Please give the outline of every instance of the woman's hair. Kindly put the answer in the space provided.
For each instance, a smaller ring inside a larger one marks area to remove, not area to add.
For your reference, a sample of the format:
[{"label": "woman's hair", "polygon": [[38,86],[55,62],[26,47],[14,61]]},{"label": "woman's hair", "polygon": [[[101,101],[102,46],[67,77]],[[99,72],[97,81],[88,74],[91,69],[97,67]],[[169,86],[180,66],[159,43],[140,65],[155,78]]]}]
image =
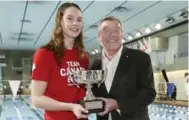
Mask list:
[{"label": "woman's hair", "polygon": [[[40,48],[45,48],[51,50],[53,53],[54,51],[55,58],[57,62],[58,66],[61,62],[61,60],[64,54],[63,51],[65,49],[64,42],[64,38],[63,29],[61,25],[61,21],[63,17],[65,10],[70,7],[74,7],[81,11],[80,7],[77,4],[73,3],[65,2],[67,3],[62,4],[58,9],[55,19],[55,27],[52,34],[51,40],[45,45]],[[84,45],[83,44],[83,35],[82,30],[81,32],[75,39],[74,47],[77,47],[79,52],[78,54],[81,59],[83,58]]]}]

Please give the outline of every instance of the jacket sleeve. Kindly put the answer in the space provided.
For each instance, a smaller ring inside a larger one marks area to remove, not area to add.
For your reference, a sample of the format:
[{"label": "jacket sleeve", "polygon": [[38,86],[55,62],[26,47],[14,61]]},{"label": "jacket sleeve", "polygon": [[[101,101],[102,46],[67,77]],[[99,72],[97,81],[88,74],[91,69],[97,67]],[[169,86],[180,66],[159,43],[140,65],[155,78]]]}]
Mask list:
[{"label": "jacket sleeve", "polygon": [[153,73],[150,56],[147,54],[143,55],[145,56],[142,56],[141,61],[138,66],[137,79],[138,92],[136,96],[137,97],[124,99],[117,100],[121,114],[125,114],[134,113],[141,110],[145,108],[154,101],[154,99],[156,95],[156,93],[154,85],[154,78]]}]

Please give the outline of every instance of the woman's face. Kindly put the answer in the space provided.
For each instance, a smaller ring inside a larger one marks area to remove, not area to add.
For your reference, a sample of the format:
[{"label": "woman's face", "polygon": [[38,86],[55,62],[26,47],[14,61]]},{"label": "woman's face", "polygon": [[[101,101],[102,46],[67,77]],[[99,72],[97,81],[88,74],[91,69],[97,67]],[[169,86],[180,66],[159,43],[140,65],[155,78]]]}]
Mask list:
[{"label": "woman's face", "polygon": [[61,22],[62,27],[64,32],[64,36],[67,37],[75,38],[79,35],[81,31],[83,26],[82,19],[82,14],[80,10],[75,7],[70,7],[68,8],[64,11],[63,16]]}]

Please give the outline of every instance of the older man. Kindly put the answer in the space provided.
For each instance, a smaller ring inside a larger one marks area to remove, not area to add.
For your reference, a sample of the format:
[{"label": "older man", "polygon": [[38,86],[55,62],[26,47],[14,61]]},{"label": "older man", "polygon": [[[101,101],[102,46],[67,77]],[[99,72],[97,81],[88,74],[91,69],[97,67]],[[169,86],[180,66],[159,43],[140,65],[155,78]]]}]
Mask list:
[{"label": "older man", "polygon": [[98,55],[91,67],[91,69],[96,70],[100,69],[104,69],[108,70],[106,79],[104,83],[100,87],[94,86],[92,90],[97,97],[101,97],[105,102],[105,111],[98,114],[97,119],[100,120],[111,120],[109,119],[116,120],[149,120],[148,109],[148,105],[154,101],[156,94],[154,87],[154,81],[152,68],[150,56],[142,51],[130,49],[122,45],[123,34],[122,25],[118,18],[112,17],[106,17],[100,22],[98,35],[100,44],[103,48],[102,52],[99,57]]}]

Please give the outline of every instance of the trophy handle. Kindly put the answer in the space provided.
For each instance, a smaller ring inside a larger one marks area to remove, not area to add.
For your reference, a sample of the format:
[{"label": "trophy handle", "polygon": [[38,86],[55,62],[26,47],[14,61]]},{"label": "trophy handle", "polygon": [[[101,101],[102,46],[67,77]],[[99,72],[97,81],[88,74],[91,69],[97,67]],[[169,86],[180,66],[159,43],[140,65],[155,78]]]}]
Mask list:
[{"label": "trophy handle", "polygon": [[101,84],[106,80],[107,74],[107,69],[103,70],[103,71],[102,75],[103,73],[102,77],[103,76],[102,80],[98,83],[97,84],[99,88]]}]

